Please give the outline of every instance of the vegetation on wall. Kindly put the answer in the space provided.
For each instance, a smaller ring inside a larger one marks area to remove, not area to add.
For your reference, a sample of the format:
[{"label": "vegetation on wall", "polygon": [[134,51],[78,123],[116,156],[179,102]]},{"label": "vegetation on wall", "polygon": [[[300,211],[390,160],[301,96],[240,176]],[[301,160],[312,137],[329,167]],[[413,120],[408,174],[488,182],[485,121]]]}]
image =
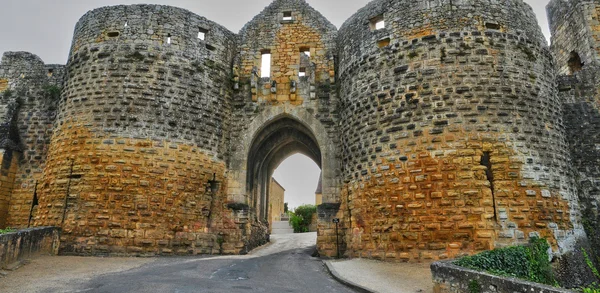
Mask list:
[{"label": "vegetation on wall", "polygon": [[296,208],[294,212],[290,213],[290,223],[294,229],[294,233],[300,233],[309,232],[309,228],[311,224],[313,214],[317,213],[316,212],[316,206],[312,205],[303,205]]},{"label": "vegetation on wall", "polygon": [[[581,249],[584,256],[586,264],[590,269],[595,277],[599,280],[600,280],[600,270],[596,267],[585,249]],[[581,288],[582,292],[585,293],[600,293],[600,283],[594,282],[592,284],[586,287]]]},{"label": "vegetation on wall", "polygon": [[2,98],[7,99],[11,98],[13,93],[12,90],[8,89],[6,90],[2,93]]},{"label": "vegetation on wall", "polygon": [[44,95],[45,97],[50,99],[55,100],[59,99],[61,94],[62,90],[59,86],[48,84],[47,84],[43,86]]},{"label": "vegetation on wall", "polygon": [[553,275],[548,252],[550,248],[548,243],[545,239],[532,237],[528,246],[516,246],[491,250],[472,256],[467,256],[456,261],[455,264],[466,268],[482,271],[485,271],[497,275],[515,277],[539,283],[550,285],[556,285],[557,283]]},{"label": "vegetation on wall", "polygon": [[16,229],[15,229],[8,227],[4,229],[0,229],[0,235],[9,233],[16,232]]}]

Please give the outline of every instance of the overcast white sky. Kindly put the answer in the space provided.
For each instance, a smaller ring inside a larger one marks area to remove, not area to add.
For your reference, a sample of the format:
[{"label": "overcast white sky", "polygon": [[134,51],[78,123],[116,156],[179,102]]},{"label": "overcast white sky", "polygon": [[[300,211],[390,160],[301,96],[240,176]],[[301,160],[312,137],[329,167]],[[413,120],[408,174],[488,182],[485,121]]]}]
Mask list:
[{"label": "overcast white sky", "polygon": [[[0,17],[0,53],[7,51],[29,51],[39,56],[48,64],[64,64],[67,58],[75,25],[79,18],[92,9],[109,5],[146,3],[170,5],[184,8],[223,25],[234,32],[238,32],[245,23],[249,21],[269,4],[272,0],[1,0]],[[318,179],[319,170],[316,164],[303,155],[295,155],[286,160],[275,173],[274,177],[286,188],[286,200],[292,208],[304,203],[314,204],[314,193]],[[359,9],[367,4],[370,0],[305,0],[312,6],[319,11],[335,25],[339,28],[343,22]],[[549,31],[544,7],[550,0],[524,0],[534,8],[543,31],[549,39]]]}]

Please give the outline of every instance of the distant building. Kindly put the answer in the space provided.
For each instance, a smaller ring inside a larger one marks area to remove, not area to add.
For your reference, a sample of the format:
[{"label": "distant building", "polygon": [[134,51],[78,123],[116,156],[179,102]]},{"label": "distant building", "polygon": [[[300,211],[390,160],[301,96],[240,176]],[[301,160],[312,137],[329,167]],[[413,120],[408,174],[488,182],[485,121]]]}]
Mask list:
[{"label": "distant building", "polygon": [[281,216],[284,212],[284,199],[285,189],[278,181],[271,177],[269,196],[270,196],[269,205],[269,216],[268,220],[269,222],[269,227],[273,227],[273,222],[281,221]]},{"label": "distant building", "polygon": [[319,177],[319,179],[316,191],[315,192],[315,205],[320,205],[323,203],[322,196],[322,173]]}]

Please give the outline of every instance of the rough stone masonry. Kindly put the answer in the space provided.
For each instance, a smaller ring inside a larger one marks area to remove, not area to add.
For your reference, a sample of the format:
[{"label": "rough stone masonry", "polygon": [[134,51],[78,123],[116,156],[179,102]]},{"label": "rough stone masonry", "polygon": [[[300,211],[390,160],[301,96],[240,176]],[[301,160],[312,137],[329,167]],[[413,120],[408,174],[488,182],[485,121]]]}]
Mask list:
[{"label": "rough stone masonry", "polygon": [[[338,29],[302,0],[276,0],[236,34],[217,24],[183,9],[154,5],[113,6],[91,10],[77,23],[67,66],[46,65],[33,54],[7,52],[0,63],[2,175],[0,179],[0,226],[26,226],[33,210],[32,226],[61,226],[61,253],[104,255],[149,255],[214,253],[241,254],[268,241],[269,183],[274,169],[291,153],[304,153],[322,168],[323,203],[318,210],[318,249],[323,256],[334,256],[338,245],[347,256],[410,261],[445,259],[528,241],[533,235],[547,238],[557,256],[567,255],[598,241],[598,126],[598,64],[600,49],[600,1],[553,0],[548,8],[554,40],[549,49],[531,8],[520,0],[376,0],[361,9]],[[340,243],[336,244],[334,218],[340,218]],[[40,204],[31,209],[34,193]]]}]

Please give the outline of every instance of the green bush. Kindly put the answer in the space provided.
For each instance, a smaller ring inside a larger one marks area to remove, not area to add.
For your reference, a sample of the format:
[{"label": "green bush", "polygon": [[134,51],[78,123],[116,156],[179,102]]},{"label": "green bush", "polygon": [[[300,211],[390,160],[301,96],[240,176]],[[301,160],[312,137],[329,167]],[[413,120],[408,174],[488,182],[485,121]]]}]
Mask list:
[{"label": "green bush", "polygon": [[525,246],[517,246],[502,248],[484,252],[473,256],[467,256],[456,261],[455,264],[463,267],[481,271],[485,271],[497,275],[515,277],[539,283],[550,285],[556,285],[557,283],[553,275],[547,252],[550,247],[546,240],[534,237],[530,239],[529,245]]},{"label": "green bush", "polygon": [[312,215],[316,213],[316,206],[312,205],[303,205],[296,208],[293,213],[291,213],[289,221],[293,228],[295,233],[300,233],[309,232],[309,227],[311,224],[312,219]]}]

